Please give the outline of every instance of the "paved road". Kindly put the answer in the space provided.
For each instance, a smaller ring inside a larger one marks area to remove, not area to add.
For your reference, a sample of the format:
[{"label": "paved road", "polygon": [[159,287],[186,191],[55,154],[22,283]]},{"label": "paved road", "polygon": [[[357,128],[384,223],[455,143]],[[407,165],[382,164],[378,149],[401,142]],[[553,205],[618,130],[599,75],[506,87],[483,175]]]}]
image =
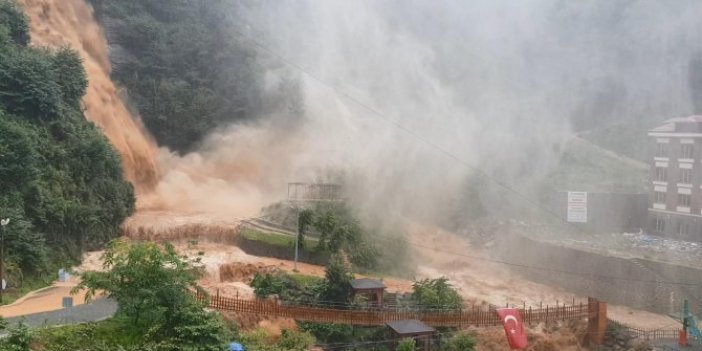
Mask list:
[{"label": "paved road", "polygon": [[103,320],[113,316],[117,309],[117,303],[110,299],[104,298],[95,300],[91,303],[47,312],[43,312],[14,317],[6,319],[11,326],[23,322],[32,328],[92,322]]}]

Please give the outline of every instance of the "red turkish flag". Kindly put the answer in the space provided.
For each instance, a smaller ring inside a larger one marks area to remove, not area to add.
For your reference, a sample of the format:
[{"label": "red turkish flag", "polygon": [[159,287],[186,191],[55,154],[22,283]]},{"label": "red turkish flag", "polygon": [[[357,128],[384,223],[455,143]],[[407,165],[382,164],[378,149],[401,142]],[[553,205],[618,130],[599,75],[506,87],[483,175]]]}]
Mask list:
[{"label": "red turkish flag", "polygon": [[527,347],[527,338],[519,311],[517,309],[509,308],[505,308],[501,309],[498,309],[497,312],[503,324],[509,345],[511,349],[523,349]]}]

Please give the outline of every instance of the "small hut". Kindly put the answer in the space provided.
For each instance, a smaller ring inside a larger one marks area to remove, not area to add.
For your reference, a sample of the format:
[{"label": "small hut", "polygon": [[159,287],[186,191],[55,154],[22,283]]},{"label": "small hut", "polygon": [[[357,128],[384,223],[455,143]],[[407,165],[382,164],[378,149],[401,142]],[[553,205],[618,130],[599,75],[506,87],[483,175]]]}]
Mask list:
[{"label": "small hut", "polygon": [[392,341],[391,340],[390,350],[395,351],[399,341],[406,338],[410,338],[415,340],[417,346],[420,350],[429,351],[431,348],[431,342],[436,330],[432,327],[429,326],[418,320],[402,320],[390,322],[386,324],[390,332]]},{"label": "small hut", "polygon": [[365,297],[369,300],[369,305],[379,307],[383,307],[383,298],[384,292],[386,287],[382,281],[372,279],[364,278],[359,279],[355,279],[350,282],[351,286],[352,293],[352,297],[360,295]]}]

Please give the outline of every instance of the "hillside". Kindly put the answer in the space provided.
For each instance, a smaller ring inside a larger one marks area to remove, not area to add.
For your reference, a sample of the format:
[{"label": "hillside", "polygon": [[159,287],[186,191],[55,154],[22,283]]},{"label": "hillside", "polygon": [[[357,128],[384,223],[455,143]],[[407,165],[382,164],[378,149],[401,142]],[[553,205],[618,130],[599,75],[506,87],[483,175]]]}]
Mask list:
[{"label": "hillside", "polygon": [[579,137],[583,138],[597,145],[621,155],[643,162],[647,162],[649,154],[647,139],[647,131],[655,127],[665,120],[676,116],[646,116],[632,120],[610,124],[603,125],[578,133]]},{"label": "hillside", "polygon": [[236,3],[230,0],[169,2],[167,7],[159,0],[114,1],[89,0],[95,10],[95,15],[105,29],[113,66],[112,79],[127,90],[134,109],[138,111],[145,125],[159,144],[179,152],[193,151],[206,136],[216,128],[251,119],[261,112],[262,69],[256,58],[255,50],[232,35],[239,27],[236,17]]},{"label": "hillside", "polygon": [[575,189],[592,192],[622,192],[641,193],[646,191],[646,187],[648,175],[648,165],[642,162],[603,148],[587,140],[575,137],[567,145],[561,156],[558,166],[544,181],[544,187],[550,190],[559,191],[571,190]]},{"label": "hillside", "polygon": [[3,228],[5,250],[8,254],[5,261],[9,285],[17,292],[33,284],[53,281],[55,269],[79,260],[84,249],[100,246],[116,236],[121,222],[133,212],[135,199],[132,185],[123,179],[123,171],[119,156],[99,129],[87,120],[81,102],[88,84],[81,58],[77,52],[67,47],[57,50],[29,46],[30,36],[28,19],[14,1],[0,0],[0,218],[10,218],[9,224]]}]

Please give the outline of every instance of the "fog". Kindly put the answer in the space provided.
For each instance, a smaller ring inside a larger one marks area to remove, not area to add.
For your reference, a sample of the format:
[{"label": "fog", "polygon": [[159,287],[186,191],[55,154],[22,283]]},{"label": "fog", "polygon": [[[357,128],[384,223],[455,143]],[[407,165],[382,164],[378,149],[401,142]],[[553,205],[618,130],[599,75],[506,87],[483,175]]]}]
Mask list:
[{"label": "fog", "polygon": [[[555,168],[567,141],[577,132],[604,125],[645,118],[659,120],[694,113],[689,65],[701,48],[702,25],[697,19],[702,3],[694,1],[601,1],[581,2],[536,0],[532,1],[287,1],[239,2],[231,10],[241,27],[231,35],[257,48],[259,63],[268,69],[266,104],[286,108],[269,108],[257,123],[231,126],[212,135],[200,151],[173,162],[176,157],[162,151],[169,167],[159,188],[161,200],[172,205],[183,202],[180,197],[167,200],[184,187],[192,208],[221,209],[235,197],[252,209],[284,197],[287,181],[340,181],[346,183],[350,198],[359,208],[380,209],[432,219],[460,198],[471,175],[484,178],[484,186],[499,182],[513,189],[499,192],[496,200],[486,201],[494,212],[514,201],[529,205],[521,196],[533,197],[540,182]],[[211,180],[198,182],[196,172]]]}]

